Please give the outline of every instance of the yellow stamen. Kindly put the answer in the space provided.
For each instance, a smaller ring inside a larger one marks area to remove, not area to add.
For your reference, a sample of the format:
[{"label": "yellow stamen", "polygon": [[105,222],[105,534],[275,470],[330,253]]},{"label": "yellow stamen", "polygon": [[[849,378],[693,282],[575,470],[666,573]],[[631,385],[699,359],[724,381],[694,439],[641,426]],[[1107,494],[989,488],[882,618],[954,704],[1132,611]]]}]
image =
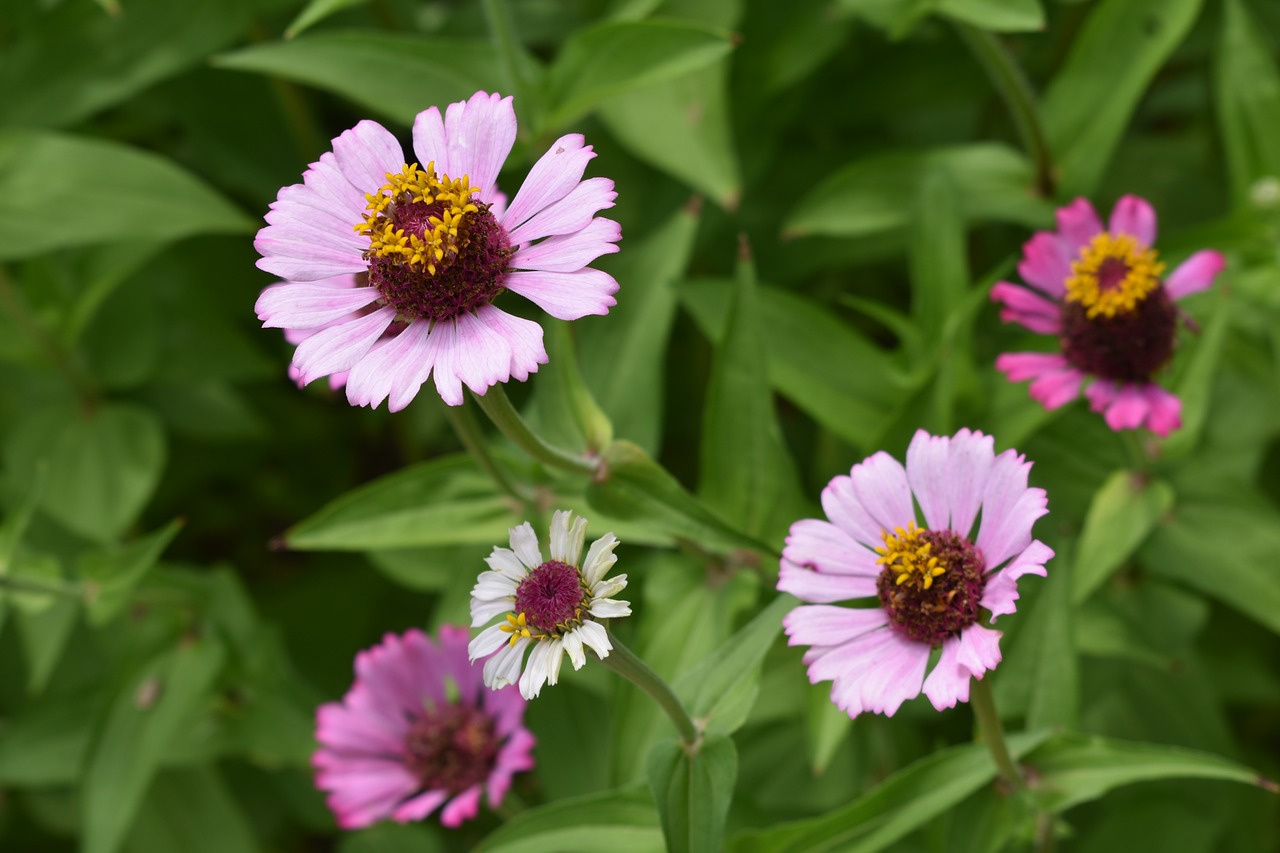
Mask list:
[{"label": "yellow stamen", "polygon": [[931,552],[933,547],[931,542],[921,540],[920,535],[925,532],[917,528],[915,522],[911,520],[905,530],[901,527],[895,527],[894,532],[882,531],[882,537],[885,545],[874,550],[880,555],[876,563],[899,570],[894,583],[899,586],[909,583],[925,590],[930,589],[935,578],[944,574],[947,570]]},{"label": "yellow stamen", "polygon": [[[380,257],[421,268],[433,276],[446,256],[457,255],[463,241],[458,232],[463,216],[479,209],[471,197],[479,189],[470,185],[468,175],[453,180],[446,175],[437,175],[432,161],[424,171],[415,164],[405,164],[400,173],[386,173],[387,182],[376,193],[366,194],[367,204],[364,220],[353,229],[370,237],[370,246],[365,254],[366,258]],[[422,204],[439,206],[441,212],[429,216],[422,237],[397,227],[395,215],[396,205]]]},{"label": "yellow stamen", "polygon": [[[1112,234],[1104,232],[1094,237],[1090,243],[1081,249],[1080,257],[1072,263],[1072,274],[1066,281],[1066,301],[1078,303],[1085,308],[1089,320],[1101,315],[1108,318],[1133,311],[1149,294],[1160,286],[1160,277],[1166,266],[1157,259],[1156,251],[1146,246],[1129,234]],[[1100,281],[1099,274],[1107,262],[1124,266],[1124,274],[1121,280],[1104,288]]]},{"label": "yellow stamen", "polygon": [[532,635],[527,626],[526,614],[522,612],[517,615],[513,613],[506,615],[506,624],[499,624],[499,629],[510,634],[509,645],[514,647],[521,637],[530,638]]}]

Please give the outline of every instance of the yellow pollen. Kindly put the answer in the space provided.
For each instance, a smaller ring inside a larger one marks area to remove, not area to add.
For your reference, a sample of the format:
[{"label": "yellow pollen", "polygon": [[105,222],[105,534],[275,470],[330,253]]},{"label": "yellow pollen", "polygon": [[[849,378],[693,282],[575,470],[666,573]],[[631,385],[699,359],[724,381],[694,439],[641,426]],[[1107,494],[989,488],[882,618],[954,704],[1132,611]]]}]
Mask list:
[{"label": "yellow pollen", "polygon": [[[424,171],[415,164],[405,164],[400,173],[386,173],[387,182],[376,193],[366,194],[367,204],[364,220],[353,229],[370,237],[370,247],[365,253],[366,258],[381,257],[417,267],[432,275],[447,256],[456,256],[465,241],[458,231],[464,215],[479,210],[471,195],[479,189],[470,185],[468,175],[454,180],[445,175],[437,175],[432,161]],[[421,237],[396,226],[395,214],[397,206],[412,204],[437,205],[441,212],[428,217]]]},{"label": "yellow pollen", "polygon": [[[1166,265],[1159,261],[1155,250],[1146,246],[1129,234],[1112,234],[1104,232],[1094,237],[1090,243],[1081,249],[1079,258],[1072,263],[1072,274],[1066,281],[1066,301],[1078,303],[1085,308],[1089,320],[1101,315],[1108,318],[1133,311],[1149,294],[1160,286],[1160,277]],[[1100,274],[1107,263],[1123,266],[1123,279],[1104,287],[1100,279]]]},{"label": "yellow pollen", "polygon": [[517,614],[511,613],[506,616],[506,623],[498,626],[501,630],[510,634],[509,645],[514,647],[521,637],[530,638],[532,635],[527,625],[526,613]]},{"label": "yellow pollen", "polygon": [[881,531],[885,545],[874,550],[880,555],[876,563],[890,567],[898,572],[895,582],[898,586],[909,584],[926,590],[931,588],[934,579],[944,574],[946,570],[937,557],[931,555],[932,543],[920,539],[921,534],[928,531],[920,530],[912,520],[905,529],[896,526],[893,532]]}]

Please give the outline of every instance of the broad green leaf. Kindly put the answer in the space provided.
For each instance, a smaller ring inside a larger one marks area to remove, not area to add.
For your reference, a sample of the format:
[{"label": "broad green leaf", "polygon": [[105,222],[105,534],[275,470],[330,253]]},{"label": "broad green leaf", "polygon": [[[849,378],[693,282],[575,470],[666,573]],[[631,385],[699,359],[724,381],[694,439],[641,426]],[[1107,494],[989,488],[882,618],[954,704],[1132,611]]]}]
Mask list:
[{"label": "broad green leaf", "polygon": [[477,90],[494,91],[498,88],[496,55],[488,41],[436,38],[405,34],[353,31],[316,34],[290,41],[256,45],[217,57],[213,62],[219,67],[278,76],[339,94],[404,125],[411,125],[417,114],[433,105],[439,107],[471,97]]},{"label": "broad green leaf", "polygon": [[438,828],[420,824],[401,824],[384,821],[362,829],[342,833],[336,853],[439,853],[445,849],[440,839]]},{"label": "broad green leaf", "polygon": [[613,853],[653,853],[662,849],[662,836],[651,797],[644,788],[632,787],[556,801],[520,813],[482,840],[476,850],[480,853],[597,853],[603,849]]},{"label": "broad green leaf", "polygon": [[891,153],[860,159],[824,179],[793,208],[795,212],[784,222],[784,233],[791,237],[814,236],[848,237],[878,235],[909,225],[922,181],[935,168],[949,175],[966,221],[1000,221],[1038,228],[1052,221],[1052,204],[1035,196],[1033,168],[1019,152],[999,143],[976,143],[909,153]]},{"label": "broad green leaf", "polygon": [[795,467],[778,425],[769,378],[770,345],[759,310],[754,265],[748,256],[739,260],[737,281],[731,295],[725,335],[713,361],[704,410],[700,460],[699,493],[710,506],[746,532],[780,542],[793,518],[804,509]]},{"label": "broad green leaf", "polygon": [[1076,604],[1083,602],[1129,560],[1156,526],[1173,506],[1175,496],[1172,488],[1165,481],[1153,479],[1148,475],[1130,471],[1118,471],[1110,476],[1094,496],[1080,534],[1071,573],[1073,578],[1071,600]]},{"label": "broad green leaf", "polygon": [[1280,79],[1274,51],[1265,37],[1265,29],[1257,23],[1242,0],[1228,0],[1223,4],[1222,31],[1215,58],[1215,100],[1236,207],[1247,206],[1255,183],[1263,178],[1280,176]]},{"label": "broad green leaf", "polygon": [[1245,492],[1238,495],[1213,499],[1188,497],[1180,502],[1171,516],[1158,525],[1139,553],[1139,561],[1152,574],[1176,581],[1238,609],[1280,634],[1280,575],[1274,569],[1275,555],[1280,553],[1280,512],[1259,496]]},{"label": "broad green leaf", "polygon": [[127,848],[132,853],[254,853],[262,848],[255,838],[254,829],[229,787],[212,765],[199,767],[177,768],[164,771],[156,776],[129,833]]},{"label": "broad green leaf", "polygon": [[[760,287],[760,313],[769,320],[771,382],[774,388],[828,429],[861,448],[872,448],[912,391],[905,377],[886,354],[855,330],[809,299],[764,286]],[[723,337],[733,282],[702,280],[685,283],[681,292],[682,300],[703,332],[718,345]],[[832,369],[832,365],[858,365],[857,369]]]},{"label": "broad green leaf", "polygon": [[303,32],[328,17],[347,8],[365,3],[368,0],[310,0],[306,6],[302,9],[285,30],[285,39],[294,39]]},{"label": "broad green leaf", "polygon": [[127,403],[107,403],[85,414],[54,408],[34,412],[16,426],[5,445],[5,458],[17,482],[30,482],[33,466],[46,459],[48,478],[40,508],[68,528],[95,541],[111,541],[119,537],[136,520],[160,480],[166,457],[166,440],[161,426],[149,411]]},{"label": "broad green leaf", "polygon": [[631,91],[613,98],[600,107],[599,116],[614,137],[635,156],[711,198],[721,209],[732,210],[737,207],[741,194],[742,178],[730,120],[728,90],[729,65],[726,60],[702,69],[678,79]]},{"label": "broad green leaf", "polygon": [[[782,853],[786,851],[861,853],[883,850],[992,783],[997,775],[995,764],[985,746],[976,743],[947,748],[897,771],[886,780],[848,805],[821,816],[737,835],[729,847],[735,853]],[[1030,732],[1011,736],[1008,744],[1015,761],[1047,740],[1048,732]]]},{"label": "broad green leaf", "polygon": [[907,35],[921,19],[927,15],[937,0],[837,0],[837,7],[886,31],[891,39],[900,39]]},{"label": "broad green leaf", "polygon": [[0,739],[0,781],[7,786],[32,788],[74,785],[82,778],[84,762],[94,730],[109,700],[104,685],[88,692],[68,694],[46,693],[26,705],[6,720],[5,736]]},{"label": "broad green leaf", "polygon": [[1183,403],[1182,426],[1164,442],[1163,451],[1166,456],[1175,457],[1188,452],[1196,446],[1203,434],[1212,409],[1213,381],[1217,373],[1228,331],[1237,312],[1234,302],[1225,288],[1219,287],[1213,301],[1212,313],[1203,331],[1195,342],[1195,347],[1177,381],[1176,392]]},{"label": "broad green leaf", "polygon": [[921,178],[910,227],[911,239],[909,258],[912,284],[912,310],[926,339],[940,339],[945,324],[964,299],[969,281],[965,226],[960,198],[950,171],[935,164],[925,170]]},{"label": "broad green leaf", "polygon": [[121,546],[116,546],[86,553],[78,561],[77,570],[86,587],[85,595],[87,619],[91,625],[100,626],[112,620],[126,605],[135,586],[155,564],[183,525],[183,520],[178,519],[158,531]]},{"label": "broad green leaf", "polygon": [[1043,107],[1047,136],[1061,175],[1060,190],[1065,196],[1093,193],[1138,104],[1157,73],[1187,33],[1200,10],[1202,0],[1105,0],[1094,5],[1063,66],[1046,91]]},{"label": "broad green leaf", "polygon": [[[1071,728],[1078,726],[1080,698],[1080,664],[1076,646],[1071,572],[1063,570],[1069,556],[1060,548],[1058,559],[1049,563],[1043,589],[1025,618],[1027,623],[1019,635],[1021,644],[1033,643],[1035,658],[1026,723],[1028,729]],[[1032,575],[1022,581],[1041,581]]]},{"label": "broad green leaf", "polygon": [[22,498],[18,505],[6,512],[3,522],[0,526],[0,577],[11,572],[16,555],[38,506],[43,497],[48,480],[48,464],[41,462],[36,464],[22,492]]},{"label": "broad green leaf", "polygon": [[[203,233],[248,233],[254,224],[234,206],[194,176],[161,156],[113,142],[33,130],[4,130],[0,132],[0,261],[30,257],[48,252],[122,240],[174,240]],[[57,222],[49,222],[48,210],[58,209]]]},{"label": "broad green leaf", "polygon": [[936,9],[940,13],[991,31],[1035,31],[1044,29],[1045,24],[1044,13],[1039,0],[939,0]]},{"label": "broad green leaf", "polygon": [[1099,798],[1118,787],[1144,781],[1175,778],[1216,779],[1276,789],[1275,783],[1264,779],[1254,770],[1217,755],[1163,745],[1119,741],[1064,732],[1028,756],[1027,762],[1036,772],[1035,796],[1047,808],[1059,812]]},{"label": "broad green leaf", "polygon": [[537,434],[554,446],[572,450],[600,450],[613,439],[613,424],[592,395],[586,384],[573,335],[567,322],[550,319],[545,321],[547,346],[550,364],[541,371],[536,393],[531,406],[526,407],[525,414]]},{"label": "broad green leaf", "polygon": [[654,747],[647,762],[650,788],[662,820],[667,849],[675,853],[720,850],[725,822],[737,774],[737,754],[733,741],[724,735],[705,735],[701,741],[698,750],[691,755],[679,741],[662,741]]},{"label": "broad green leaf", "polygon": [[825,773],[840,746],[852,730],[853,719],[831,701],[829,690],[823,684],[807,692],[806,721],[806,743],[810,767],[816,777]]},{"label": "broad green leaf", "polygon": [[208,699],[224,659],[223,647],[210,637],[178,646],[152,659],[123,685],[113,702],[88,758],[83,779],[83,853],[113,853],[118,850],[160,765],[179,733]]},{"label": "broad green leaf", "polygon": [[356,551],[502,542],[509,528],[520,522],[509,499],[499,493],[491,481],[463,454],[416,464],[372,482],[334,500],[312,516],[291,528],[284,536],[285,545],[293,549]]},{"label": "broad green leaf", "polygon": [[79,615],[79,605],[71,598],[58,598],[49,607],[33,612],[18,610],[15,614],[15,622],[21,636],[26,659],[28,676],[27,685],[29,693],[38,694],[43,691],[73,632]]},{"label": "broad green leaf", "polygon": [[1124,658],[1171,671],[1190,654],[1194,643],[1208,621],[1211,604],[1203,598],[1178,587],[1148,578],[1142,578],[1137,583],[1105,587],[1101,593],[1090,598],[1076,613],[1076,636],[1079,653],[1090,656]]},{"label": "broad green leaf", "polygon": [[692,204],[672,214],[656,230],[628,245],[626,251],[602,265],[620,282],[619,302],[605,319],[575,323],[582,373],[600,406],[622,436],[655,454],[661,442],[664,390],[664,356],[676,312],[676,281],[683,277],[690,258],[700,218],[700,207]]},{"label": "broad green leaf", "polygon": [[664,82],[702,68],[727,55],[732,48],[729,34],[713,28],[674,20],[609,21],[574,33],[561,48],[546,80],[551,112],[546,124],[553,129],[559,128],[611,99],[631,91]]}]

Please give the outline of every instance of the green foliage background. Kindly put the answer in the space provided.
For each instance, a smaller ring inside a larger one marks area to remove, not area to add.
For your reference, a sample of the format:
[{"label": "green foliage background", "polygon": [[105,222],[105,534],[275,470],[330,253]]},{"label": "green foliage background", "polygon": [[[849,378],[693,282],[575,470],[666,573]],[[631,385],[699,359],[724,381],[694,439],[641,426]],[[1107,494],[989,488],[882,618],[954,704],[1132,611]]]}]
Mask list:
[{"label": "green foliage background", "polygon": [[[920,699],[890,718],[844,718],[779,638],[775,552],[793,519],[817,516],[820,487],[878,448],[900,456],[914,430],[982,429],[1028,455],[1052,509],[1036,530],[1059,554],[1007,619],[995,694],[1069,849],[1273,850],[1280,842],[1276,795],[1238,783],[1280,771],[1280,6],[1258,0],[673,0],[454,2],[395,0],[7,0],[0,14],[0,835],[4,850],[219,851],[660,850],[660,809],[677,848],[993,851],[1022,847],[1032,831],[1018,803],[1000,794],[966,706],[940,715]],[[671,727],[637,690],[590,665],[529,705],[539,761],[504,809],[451,832],[432,822],[339,834],[309,778],[313,709],[348,688],[352,655],[392,630],[461,622],[482,557],[528,514],[465,456],[429,389],[402,414],[352,409],[321,382],[301,393],[284,376],[290,348],[254,320],[252,302],[271,279],[255,269],[251,239],[269,202],[355,120],[374,116],[403,137],[415,113],[480,90],[513,94],[522,132],[501,181],[511,189],[554,137],[580,130],[599,154],[590,171],[616,180],[623,249],[601,262],[621,283],[616,310],[568,327],[544,317],[552,362],[512,395],[544,436],[578,450],[612,429],[617,477],[602,485],[542,469],[494,435],[498,460],[547,507],[572,506],[619,535],[635,616],[615,627],[717,733],[698,763],[664,751]],[[1186,302],[1196,325],[1164,380],[1185,400],[1185,427],[1160,446],[1151,472],[1134,472],[1125,444],[1080,402],[1049,414],[991,368],[997,353],[1041,345],[1000,324],[986,292],[1014,270],[1021,243],[1076,194],[1104,209],[1126,192],[1147,196],[1160,212],[1162,258],[1174,262],[1205,246],[1224,251],[1230,265],[1213,290]],[[645,784],[647,764],[672,781],[656,806]],[[1052,169],[1032,157],[1036,113]],[[579,380],[608,420],[586,416]],[[1009,58],[1025,71],[1030,90],[1011,83]]]}]

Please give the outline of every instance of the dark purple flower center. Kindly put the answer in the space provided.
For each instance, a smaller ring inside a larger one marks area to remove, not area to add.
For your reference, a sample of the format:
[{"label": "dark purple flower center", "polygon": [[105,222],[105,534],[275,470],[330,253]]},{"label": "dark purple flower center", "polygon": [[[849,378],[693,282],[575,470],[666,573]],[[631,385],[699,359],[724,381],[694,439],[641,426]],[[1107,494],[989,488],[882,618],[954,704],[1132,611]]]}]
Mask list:
[{"label": "dark purple flower center", "polygon": [[905,532],[899,528],[895,533],[885,533],[886,546],[880,550],[884,567],[877,581],[877,592],[892,627],[911,640],[935,646],[977,621],[980,601],[985,587],[985,563],[979,551],[969,540],[951,531],[918,530],[911,526]]},{"label": "dark purple flower center", "polygon": [[479,708],[464,704],[446,704],[426,710],[412,725],[405,742],[405,764],[419,780],[423,790],[443,790],[454,795],[486,780],[494,767],[501,743],[495,731],[493,719]]},{"label": "dark purple flower center", "polygon": [[577,568],[563,562],[553,560],[544,563],[531,571],[518,585],[515,600],[514,612],[524,614],[528,625],[545,634],[559,635],[564,627],[580,619],[583,602],[586,596],[581,575]]},{"label": "dark purple flower center", "polygon": [[1060,340],[1063,352],[1069,363],[1077,369],[1100,378],[1121,382],[1145,382],[1171,359],[1174,351],[1178,317],[1176,308],[1163,287],[1157,287],[1130,311],[1109,316],[1099,315],[1090,318],[1085,307],[1075,302],[1064,302],[1062,308],[1062,331]]}]

